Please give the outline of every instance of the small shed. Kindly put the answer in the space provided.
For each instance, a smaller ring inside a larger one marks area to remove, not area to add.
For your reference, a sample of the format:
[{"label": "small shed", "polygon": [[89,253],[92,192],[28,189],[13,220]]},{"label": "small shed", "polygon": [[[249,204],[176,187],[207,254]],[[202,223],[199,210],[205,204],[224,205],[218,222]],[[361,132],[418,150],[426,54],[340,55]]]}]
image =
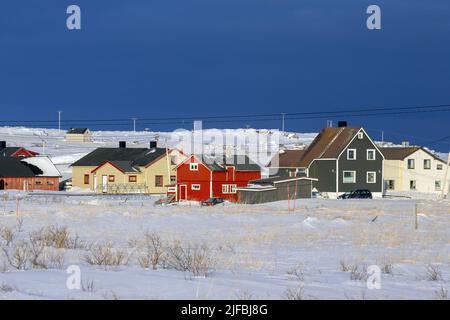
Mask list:
[{"label": "small shed", "polygon": [[254,204],[279,201],[291,199],[310,198],[312,197],[313,182],[318,180],[314,178],[302,177],[282,177],[278,176],[263,179],[250,181],[248,187],[237,188],[237,203]]},{"label": "small shed", "polygon": [[92,133],[89,128],[70,128],[66,133],[65,137],[67,141],[82,142],[91,142],[92,140]]}]

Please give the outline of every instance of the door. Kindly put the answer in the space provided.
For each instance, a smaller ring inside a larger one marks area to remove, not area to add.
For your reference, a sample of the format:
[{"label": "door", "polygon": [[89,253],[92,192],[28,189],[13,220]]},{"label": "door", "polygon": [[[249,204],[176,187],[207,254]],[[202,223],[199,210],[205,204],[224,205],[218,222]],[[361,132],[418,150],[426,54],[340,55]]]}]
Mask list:
[{"label": "door", "polygon": [[2,178],[0,181],[0,190],[4,190],[5,188],[5,182]]},{"label": "door", "polygon": [[181,201],[183,200],[187,200],[187,186],[185,185],[180,185],[179,188],[179,199],[177,199]]},{"label": "door", "polygon": [[107,193],[108,189],[108,176],[106,175],[102,175],[102,191],[103,193]]}]

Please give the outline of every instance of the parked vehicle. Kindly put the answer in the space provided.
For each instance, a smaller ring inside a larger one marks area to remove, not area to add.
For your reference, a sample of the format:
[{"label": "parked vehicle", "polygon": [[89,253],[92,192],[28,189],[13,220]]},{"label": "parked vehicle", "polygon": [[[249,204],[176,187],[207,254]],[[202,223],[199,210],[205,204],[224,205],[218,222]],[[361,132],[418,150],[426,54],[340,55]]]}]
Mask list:
[{"label": "parked vehicle", "polygon": [[215,197],[214,198],[210,198],[207,200],[201,202],[201,205],[204,206],[213,206],[224,202],[224,200],[223,198]]},{"label": "parked vehicle", "polygon": [[338,199],[372,199],[372,195],[371,191],[364,189],[358,189],[358,190],[347,192],[338,197]]}]

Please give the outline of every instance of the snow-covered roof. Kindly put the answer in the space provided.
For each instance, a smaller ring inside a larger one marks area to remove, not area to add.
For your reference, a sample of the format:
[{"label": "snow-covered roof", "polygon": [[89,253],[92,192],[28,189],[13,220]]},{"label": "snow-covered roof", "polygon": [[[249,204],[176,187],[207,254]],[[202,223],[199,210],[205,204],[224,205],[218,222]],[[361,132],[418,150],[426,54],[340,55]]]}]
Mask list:
[{"label": "snow-covered roof", "polygon": [[59,171],[48,157],[42,156],[35,156],[37,157],[33,157],[21,159],[22,162],[27,162],[25,163],[31,164],[39,168],[43,173],[38,175],[39,176],[55,177],[59,177],[62,175]]}]

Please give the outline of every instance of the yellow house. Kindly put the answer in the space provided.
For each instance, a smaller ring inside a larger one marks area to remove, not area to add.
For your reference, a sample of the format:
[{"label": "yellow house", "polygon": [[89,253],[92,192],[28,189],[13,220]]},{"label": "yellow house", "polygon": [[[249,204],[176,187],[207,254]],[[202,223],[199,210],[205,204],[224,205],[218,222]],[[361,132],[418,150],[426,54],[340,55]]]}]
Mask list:
[{"label": "yellow house", "polygon": [[65,138],[67,141],[82,142],[91,142],[92,140],[92,132],[87,128],[70,128],[66,133]]},{"label": "yellow house", "polygon": [[99,148],[72,164],[72,186],[81,189],[88,189],[100,193],[117,193],[121,194],[130,193],[163,194],[167,193],[167,186],[176,182],[176,165],[185,160],[186,156],[178,149],[174,149],[156,148],[156,142],[150,142],[150,148],[126,148],[125,142],[120,142],[119,148]]}]

